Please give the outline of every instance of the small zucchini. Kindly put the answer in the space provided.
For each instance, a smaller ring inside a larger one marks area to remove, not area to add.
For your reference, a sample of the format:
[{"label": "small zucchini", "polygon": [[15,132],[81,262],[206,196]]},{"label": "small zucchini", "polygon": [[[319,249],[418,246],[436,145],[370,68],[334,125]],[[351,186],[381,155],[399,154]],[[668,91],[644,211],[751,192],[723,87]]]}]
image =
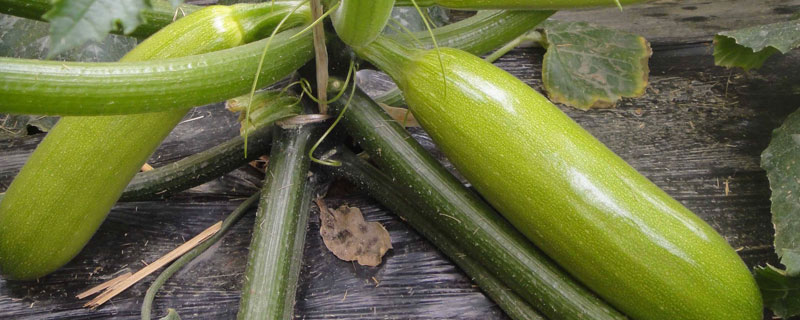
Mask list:
[{"label": "small zucchini", "polygon": [[356,49],[357,53],[389,74],[401,89],[414,116],[461,173],[473,184],[477,191],[516,227],[563,268],[624,313],[636,319],[762,319],[762,303],[759,291],[749,270],[728,243],[706,223],[634,169],[557,108],[543,96],[515,77],[479,58],[457,49],[419,50],[406,48],[391,40],[379,38],[370,45]]},{"label": "small zucchini", "polygon": [[351,46],[362,46],[371,42],[380,35],[389,19],[394,5],[394,0],[341,0],[341,4],[331,16],[332,23],[337,34],[342,41]]}]

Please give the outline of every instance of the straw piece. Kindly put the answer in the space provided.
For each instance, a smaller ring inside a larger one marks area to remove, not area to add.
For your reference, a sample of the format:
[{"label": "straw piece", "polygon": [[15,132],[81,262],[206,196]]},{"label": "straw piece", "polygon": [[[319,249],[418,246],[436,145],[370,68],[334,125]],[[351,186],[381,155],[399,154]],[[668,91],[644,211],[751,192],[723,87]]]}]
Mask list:
[{"label": "straw piece", "polygon": [[131,276],[132,274],[130,271],[119,276],[98,285],[92,288],[80,293],[75,296],[79,299],[83,299],[89,296],[93,295],[110,287],[115,285],[121,281]]},{"label": "straw piece", "polygon": [[105,291],[84,305],[84,307],[95,308],[101,305],[139,281],[155,271],[179,257],[209,238],[219,231],[222,225],[222,220],[202,232],[196,236],[157,260],[141,269],[132,275],[125,278],[108,287]]}]

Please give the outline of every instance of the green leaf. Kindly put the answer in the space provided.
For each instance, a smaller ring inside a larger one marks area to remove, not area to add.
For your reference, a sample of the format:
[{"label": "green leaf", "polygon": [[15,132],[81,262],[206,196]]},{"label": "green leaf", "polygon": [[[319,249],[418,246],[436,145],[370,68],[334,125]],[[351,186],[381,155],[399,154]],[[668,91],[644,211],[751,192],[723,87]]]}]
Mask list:
[{"label": "green leaf", "polygon": [[46,13],[43,17],[51,23],[50,30],[51,37],[49,58],[69,49],[79,46],[90,40],[101,41],[113,30],[120,29],[126,34],[133,32],[143,21],[141,11],[151,7],[149,0],[57,0],[51,10]]},{"label": "green leaf", "polygon": [[[33,59],[45,59],[49,50],[49,24],[44,22],[26,19],[0,13],[0,56],[7,57]],[[110,62],[118,60],[135,46],[137,42],[135,38],[115,35],[110,35],[101,42],[90,42],[71,50],[66,51],[54,57],[55,60],[96,62]]]},{"label": "green leaf", "polygon": [[761,156],[761,166],[766,170],[772,192],[771,199],[772,220],[775,230],[775,251],[781,259],[781,263],[785,265],[790,276],[800,275],[800,196],[800,166],[798,162],[800,158],[800,111],[796,111],[787,118],[782,126],[773,131],[772,138],[769,145],[763,152]]},{"label": "green leaf", "polygon": [[796,20],[751,27],[737,30],[722,32],[714,37],[714,53],[715,63],[720,66],[731,67],[740,67],[746,70],[760,67],[769,56],[779,52],[784,54],[800,45],[800,20]]},{"label": "green leaf", "polygon": [[800,278],[796,277],[788,277],[785,272],[769,265],[766,267],[757,267],[754,269],[756,281],[760,289],[765,306],[770,309],[777,315],[783,318],[786,318],[800,314]]},{"label": "green leaf", "polygon": [[544,86],[551,100],[585,110],[594,107],[613,107],[621,97],[636,97],[643,94],[647,85],[649,72],[648,61],[652,53],[649,43],[640,36],[583,22],[563,22],[553,21],[545,23],[544,32],[544,44],[547,49],[544,59],[542,75]]}]

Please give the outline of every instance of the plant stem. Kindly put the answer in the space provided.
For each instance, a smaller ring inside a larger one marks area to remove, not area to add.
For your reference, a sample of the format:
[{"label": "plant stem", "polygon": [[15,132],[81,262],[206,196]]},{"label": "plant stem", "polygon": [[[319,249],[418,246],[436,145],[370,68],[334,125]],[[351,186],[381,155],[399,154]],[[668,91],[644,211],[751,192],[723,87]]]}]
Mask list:
[{"label": "plant stem", "polygon": [[[97,115],[124,114],[182,109],[225,100],[249,92],[253,79],[241,77],[256,70],[266,39],[229,49],[185,57],[151,61],[98,63],[63,62],[8,58],[0,58],[0,95],[5,99],[0,106],[0,113],[54,114],[65,115]],[[272,83],[291,73],[313,57],[313,49],[310,35],[291,38],[298,30],[292,29],[276,35],[273,40],[269,58],[272,63],[265,64],[258,81],[259,88]]]},{"label": "plant stem", "polygon": [[471,257],[462,247],[448,238],[433,224],[429,223],[428,219],[421,213],[431,210],[424,205],[414,202],[412,197],[407,197],[404,191],[397,188],[398,183],[345,148],[339,147],[336,154],[340,156],[342,167],[332,167],[336,175],[344,177],[368,192],[374,199],[378,199],[382,204],[401,217],[446,255],[457,265],[496,303],[513,319],[520,320],[524,319],[531,320],[544,319],[538,312],[483,267],[476,258]]},{"label": "plant stem", "polygon": [[314,125],[306,125],[298,128],[282,129],[274,134],[273,145],[263,190],[256,217],[247,265],[245,273],[238,319],[288,319],[292,316],[295,293],[300,268],[311,199],[311,184],[307,182],[310,159],[308,155]]}]

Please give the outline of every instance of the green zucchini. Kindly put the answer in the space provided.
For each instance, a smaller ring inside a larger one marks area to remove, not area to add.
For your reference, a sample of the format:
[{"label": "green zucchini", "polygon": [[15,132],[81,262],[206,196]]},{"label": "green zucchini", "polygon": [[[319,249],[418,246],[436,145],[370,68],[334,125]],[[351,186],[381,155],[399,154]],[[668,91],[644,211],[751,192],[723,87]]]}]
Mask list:
[{"label": "green zucchini", "polygon": [[[437,5],[448,8],[464,10],[468,9],[473,10],[496,9],[533,10],[549,10],[570,9],[590,7],[624,5],[638,3],[648,1],[646,0],[416,0],[417,4],[421,6],[428,6]],[[397,6],[408,6],[412,5],[412,0],[397,0]]]},{"label": "green zucchini", "polygon": [[337,34],[342,41],[351,46],[362,46],[368,44],[380,35],[389,19],[394,5],[394,0],[341,0],[341,4],[331,16],[331,20],[334,28]]},{"label": "green zucchini", "polygon": [[[618,319],[625,318],[578,283],[538,250],[485,202],[464,186],[417,143],[397,122],[392,120],[385,111],[360,90],[350,99],[348,89],[343,97],[331,105],[333,111],[340,111],[346,101],[351,101],[348,109],[341,121],[347,130],[371,156],[374,161],[392,177],[408,202],[418,205],[420,214],[406,217],[413,226],[423,224],[435,226],[437,230],[459,245],[460,249],[468,253],[521,298],[549,318],[558,319]],[[329,87],[335,91],[342,85],[342,81],[334,81]]]},{"label": "green zucchini", "polygon": [[[492,205],[518,229],[565,269],[625,314],[637,319],[762,319],[762,305],[760,294],[748,269],[728,243],[706,223],[639,173],[563,113],[543,96],[518,79],[481,59],[459,50],[447,48],[427,51],[408,49],[390,40],[380,38],[370,45],[359,49],[357,53],[388,73],[403,91],[408,104],[416,118],[456,167]],[[446,69],[444,83],[440,58]]]},{"label": "green zucchini", "polygon": [[391,178],[345,148],[339,146],[335,153],[343,165],[334,168],[334,173],[338,176],[344,177],[368,192],[373,197],[400,217],[431,242],[457,265],[496,303],[514,320],[536,320],[544,318],[500,280],[489,272],[480,262],[480,258],[472,256],[461,246],[448,238],[420,212],[436,212],[435,208],[426,205],[426,202],[416,202],[412,200],[416,196],[398,188],[397,180]]},{"label": "green zucchini", "polygon": [[300,270],[313,188],[311,183],[307,183],[310,163],[308,154],[314,125],[306,125],[298,128],[276,129],[275,137],[266,175],[263,190],[255,220],[243,285],[238,319],[292,319],[295,294]]},{"label": "green zucchini", "polygon": [[[175,111],[117,117],[63,117],[36,149],[9,187],[5,198],[0,204],[0,272],[10,279],[33,279],[52,272],[73,258],[88,241],[97,229],[130,180],[153,151],[184,115],[186,108]],[[158,43],[149,42],[148,47],[138,47],[129,53],[129,57],[154,57],[148,51],[159,51],[158,56],[163,57],[204,52],[209,49],[240,45],[250,32],[262,33],[256,30],[246,30],[245,26],[266,27],[258,23],[240,24],[233,20],[235,10],[209,7],[162,30],[166,33],[182,30],[198,37],[194,46],[181,48],[171,47],[167,50]],[[272,55],[284,57],[263,69],[262,78],[264,84],[283,78],[311,58],[311,41],[309,37],[290,38],[297,30],[278,34],[272,43]],[[252,80],[240,75],[250,73],[260,57],[262,47],[252,47],[252,55],[228,59],[240,64],[239,70],[220,70],[220,64],[199,75],[207,77],[233,71],[244,94],[250,86]],[[86,78],[73,75],[62,79],[65,87]],[[207,84],[225,80],[218,76],[203,80],[206,85],[205,92],[214,92]],[[195,25],[198,19],[211,23],[210,27],[185,28],[186,25]],[[136,85],[117,83],[117,90],[125,91]],[[236,92],[218,92],[220,100]],[[214,61],[225,56],[209,54],[206,58]],[[226,13],[229,20],[219,21],[219,12]],[[190,82],[177,81],[178,86],[190,86]],[[148,103],[140,95],[138,103]],[[189,63],[187,69],[193,69],[197,66]],[[0,82],[15,81],[0,78]],[[229,29],[242,31],[230,33]],[[144,69],[153,67],[139,66]]]}]

